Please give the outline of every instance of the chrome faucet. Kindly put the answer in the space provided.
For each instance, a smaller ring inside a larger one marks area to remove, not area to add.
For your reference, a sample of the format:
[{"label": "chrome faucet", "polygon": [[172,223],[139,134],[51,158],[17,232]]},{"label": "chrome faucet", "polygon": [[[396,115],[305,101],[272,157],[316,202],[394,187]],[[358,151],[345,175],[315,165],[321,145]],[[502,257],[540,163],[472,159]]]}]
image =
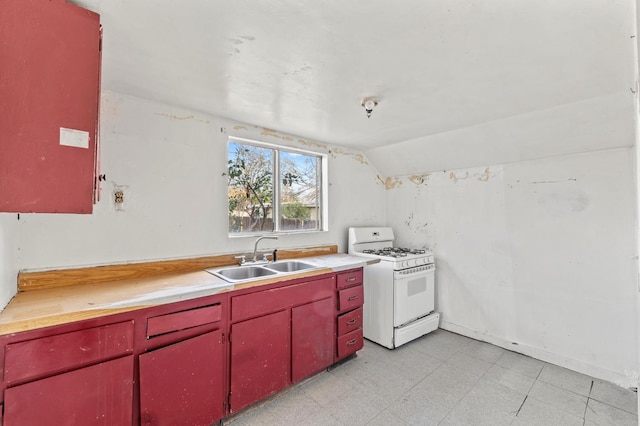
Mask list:
[{"label": "chrome faucet", "polygon": [[261,236],[256,239],[254,246],[253,256],[252,261],[255,262],[257,261],[257,250],[259,241],[260,241],[263,239],[272,239],[276,240],[279,238],[276,236]]}]

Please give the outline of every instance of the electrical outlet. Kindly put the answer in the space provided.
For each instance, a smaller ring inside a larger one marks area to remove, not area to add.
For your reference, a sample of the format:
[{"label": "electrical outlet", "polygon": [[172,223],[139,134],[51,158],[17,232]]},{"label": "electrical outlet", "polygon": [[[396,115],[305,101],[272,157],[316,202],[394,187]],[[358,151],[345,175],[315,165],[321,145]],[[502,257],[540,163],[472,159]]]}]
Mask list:
[{"label": "electrical outlet", "polygon": [[127,196],[127,204],[129,204],[131,200],[130,201],[129,185],[118,185],[113,182],[112,194],[113,198],[113,206],[116,212],[121,212],[125,211],[125,192]]}]

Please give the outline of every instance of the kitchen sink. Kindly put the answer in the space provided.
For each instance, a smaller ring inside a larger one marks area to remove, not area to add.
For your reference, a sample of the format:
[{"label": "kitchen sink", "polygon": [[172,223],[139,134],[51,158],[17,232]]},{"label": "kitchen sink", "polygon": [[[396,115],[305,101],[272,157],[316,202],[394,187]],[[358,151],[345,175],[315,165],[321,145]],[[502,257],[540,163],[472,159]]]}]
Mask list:
[{"label": "kitchen sink", "polygon": [[318,266],[306,262],[289,260],[272,263],[266,263],[258,265],[248,265],[230,266],[219,268],[204,269],[205,271],[214,275],[228,282],[235,283],[282,275],[289,273],[294,273],[300,271],[318,268]]},{"label": "kitchen sink", "polygon": [[213,270],[206,270],[209,272],[229,282],[235,282],[248,280],[257,278],[261,278],[266,276],[277,275],[278,272],[258,266],[236,266]]},{"label": "kitchen sink", "polygon": [[282,261],[274,263],[265,265],[265,268],[282,272],[292,272],[316,268],[316,266],[311,264],[299,261]]}]

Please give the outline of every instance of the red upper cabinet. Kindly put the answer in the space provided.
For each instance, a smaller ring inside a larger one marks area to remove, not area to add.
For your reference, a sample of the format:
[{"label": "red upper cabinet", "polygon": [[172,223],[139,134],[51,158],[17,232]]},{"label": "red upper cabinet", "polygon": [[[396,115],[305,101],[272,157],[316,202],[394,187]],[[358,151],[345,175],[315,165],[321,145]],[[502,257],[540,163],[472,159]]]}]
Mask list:
[{"label": "red upper cabinet", "polygon": [[91,213],[95,196],[98,144],[98,121],[101,57],[101,31],[99,15],[63,0],[3,0],[0,5],[0,212],[32,212]]}]

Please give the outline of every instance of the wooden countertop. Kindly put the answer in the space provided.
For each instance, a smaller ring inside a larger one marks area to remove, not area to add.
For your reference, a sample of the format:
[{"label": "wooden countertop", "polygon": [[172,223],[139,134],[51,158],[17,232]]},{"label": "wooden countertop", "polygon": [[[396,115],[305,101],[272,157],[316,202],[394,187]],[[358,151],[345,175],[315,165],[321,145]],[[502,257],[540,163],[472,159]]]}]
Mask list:
[{"label": "wooden countertop", "polygon": [[0,335],[8,334],[87,319],[216,294],[229,291],[274,283],[283,280],[308,277],[360,267],[377,262],[377,260],[337,253],[328,255],[305,257],[303,261],[315,264],[318,268],[312,270],[283,274],[268,278],[231,284],[203,270],[169,273],[153,276],[62,287],[58,287],[19,292],[0,314]]}]

